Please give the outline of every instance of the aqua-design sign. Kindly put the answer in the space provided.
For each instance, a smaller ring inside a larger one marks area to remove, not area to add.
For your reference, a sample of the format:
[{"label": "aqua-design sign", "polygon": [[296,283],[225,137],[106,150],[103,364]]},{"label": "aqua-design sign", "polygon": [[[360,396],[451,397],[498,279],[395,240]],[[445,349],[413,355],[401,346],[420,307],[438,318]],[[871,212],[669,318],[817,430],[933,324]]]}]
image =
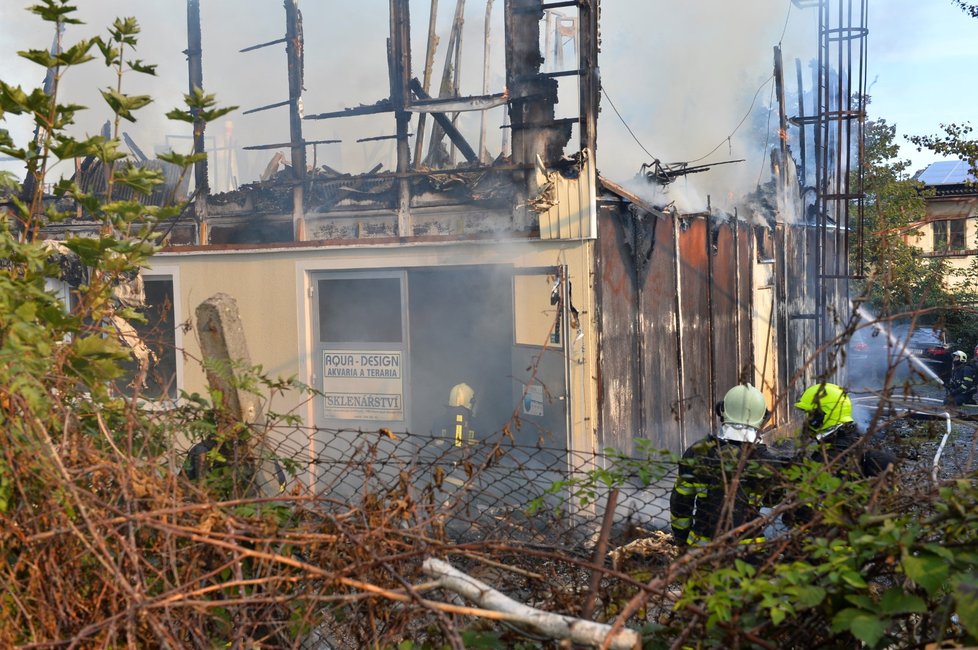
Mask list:
[{"label": "aqua-design sign", "polygon": [[323,389],[325,405],[325,416],[332,419],[351,420],[404,420],[403,395],[403,369],[401,351],[323,351]]}]

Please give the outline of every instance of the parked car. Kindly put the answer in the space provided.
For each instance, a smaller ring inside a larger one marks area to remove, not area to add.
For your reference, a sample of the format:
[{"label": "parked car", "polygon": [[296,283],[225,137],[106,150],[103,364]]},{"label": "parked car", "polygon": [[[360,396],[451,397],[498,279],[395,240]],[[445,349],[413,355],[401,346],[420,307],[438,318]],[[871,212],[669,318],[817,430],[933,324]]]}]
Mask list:
[{"label": "parked car", "polygon": [[847,367],[851,381],[865,380],[869,383],[877,384],[882,381],[889,369],[893,369],[895,379],[904,380],[914,375],[921,375],[928,379],[938,379],[945,381],[950,372],[952,348],[947,344],[943,330],[921,325],[912,327],[907,323],[894,323],[888,331],[885,321],[857,328],[850,339],[847,352]]}]

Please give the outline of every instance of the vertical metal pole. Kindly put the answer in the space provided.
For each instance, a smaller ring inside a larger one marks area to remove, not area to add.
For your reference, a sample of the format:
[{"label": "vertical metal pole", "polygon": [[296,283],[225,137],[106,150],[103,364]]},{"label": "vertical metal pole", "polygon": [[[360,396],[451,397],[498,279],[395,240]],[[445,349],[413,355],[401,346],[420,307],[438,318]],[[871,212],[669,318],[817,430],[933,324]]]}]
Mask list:
[{"label": "vertical metal pole", "polygon": [[288,65],[289,106],[291,154],[293,182],[293,237],[296,242],[305,239],[304,224],[304,187],[306,175],[306,154],[302,131],[302,99],[304,68],[304,50],[301,14],[298,7],[298,0],[284,0],[286,15],[286,49]]},{"label": "vertical metal pole", "polygon": [[[202,69],[202,45],[199,0],[187,0],[188,49],[184,51],[188,60],[189,90],[192,95],[196,89],[203,90]],[[195,212],[196,230],[195,236],[197,244],[208,244],[207,219],[207,197],[209,193],[207,160],[203,159],[194,164],[194,174],[196,190]],[[190,109],[194,118],[193,127],[193,138],[194,154],[205,154],[205,122],[199,118],[199,109]]]}]

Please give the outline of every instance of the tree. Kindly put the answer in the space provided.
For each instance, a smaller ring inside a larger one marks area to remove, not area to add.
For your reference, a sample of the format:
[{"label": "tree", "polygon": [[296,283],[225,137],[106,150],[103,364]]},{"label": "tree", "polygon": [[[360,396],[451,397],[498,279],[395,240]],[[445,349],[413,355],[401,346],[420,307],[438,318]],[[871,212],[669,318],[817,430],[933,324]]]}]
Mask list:
[{"label": "tree", "polygon": [[867,122],[863,174],[865,194],[865,217],[862,240],[853,247],[854,267],[862,260],[866,279],[860,283],[855,293],[862,296],[875,312],[883,316],[891,316],[940,304],[944,299],[943,283],[944,269],[940,263],[923,260],[916,252],[916,241],[922,236],[917,225],[926,215],[926,192],[921,184],[911,179],[907,171],[911,161],[898,159],[898,146],[895,142],[896,128],[884,119]]},{"label": "tree", "polygon": [[964,11],[973,17],[978,18],[978,5],[965,2],[962,0],[954,0],[955,4],[957,5]]}]

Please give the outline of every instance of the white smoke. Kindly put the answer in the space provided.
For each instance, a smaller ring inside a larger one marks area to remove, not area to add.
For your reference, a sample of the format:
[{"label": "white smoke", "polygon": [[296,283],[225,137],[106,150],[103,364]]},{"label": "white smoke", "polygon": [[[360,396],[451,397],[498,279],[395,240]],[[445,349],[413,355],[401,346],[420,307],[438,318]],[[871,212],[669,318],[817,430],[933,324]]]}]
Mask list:
[{"label": "white smoke", "polygon": [[[769,149],[777,145],[778,116],[773,81],[773,47],[782,42],[786,91],[796,89],[794,58],[808,62],[817,40],[817,16],[813,10],[800,10],[788,0],[694,0],[687,2],[647,0],[640,2],[603,2],[601,71],[605,89],[631,130],[649,152],[664,163],[687,162],[697,165],[744,158],[746,162],[714,167],[708,171],[687,176],[666,187],[662,198],[686,211],[706,210],[707,196],[714,207],[729,208],[745,193],[770,178]],[[607,99],[603,96],[597,160],[603,174],[614,179],[625,179],[637,173],[641,164],[651,162],[615,114]],[[788,116],[797,115],[797,110],[789,106]]]},{"label": "white smoke", "polygon": [[[602,4],[601,75],[610,97],[645,148],[664,162],[691,161],[722,145],[705,163],[744,157],[748,162],[722,166],[681,180],[669,187],[668,199],[689,210],[704,209],[708,194],[716,207],[769,175],[762,138],[749,118],[729,141],[725,140],[747,113],[755,91],[772,73],[772,46],[779,41],[791,6],[784,40],[787,86],[793,87],[793,59],[798,52],[815,45],[814,12],[795,8],[789,0],[694,0],[683,4],[661,0],[606,0]],[[284,142],[289,139],[288,113],[284,107],[246,116],[241,111],[288,99],[284,43],[243,54],[239,49],[283,37],[286,13],[278,0],[202,0],[203,84],[224,105],[238,105],[231,134],[237,146]],[[386,54],[389,1],[325,2],[302,0],[305,44],[305,113],[314,114],[375,102],[389,95]],[[187,84],[185,0],[134,3],[123,0],[83,0],[77,16],[87,24],[67,28],[65,44],[102,33],[116,16],[135,16],[143,28],[137,57],[159,66],[156,78],[133,75],[125,81],[124,92],[152,94],[156,102],[138,114],[138,123],[121,125],[148,154],[168,141],[175,147],[189,147],[187,126],[164,119],[165,111],[181,105]],[[306,140],[343,139],[343,144],[318,146],[318,162],[351,173],[363,172],[379,161],[392,168],[394,141],[356,143],[359,138],[394,134],[393,116],[386,115],[303,122]],[[9,54],[14,50],[49,47],[53,34],[27,10],[28,0],[5,0],[0,7],[0,36],[4,48],[0,78],[29,88],[41,84],[43,70]],[[97,133],[110,115],[97,89],[115,84],[114,75],[95,61],[65,75],[62,98],[91,108],[78,114],[76,134]],[[598,131],[598,165],[607,177],[629,179],[648,158],[626,132],[604,97]],[[485,0],[469,0],[466,4],[461,93],[482,93],[482,58]],[[411,1],[413,76],[422,77],[430,1]],[[490,92],[501,92],[504,86],[502,0],[493,7]],[[441,2],[437,21],[440,44],[434,67],[432,94],[437,94],[455,3]],[[237,151],[241,183],[256,179],[274,151],[245,152]],[[490,152],[496,156],[500,150],[502,110],[495,109],[487,127]],[[566,96],[572,78],[562,77],[560,116],[576,113],[576,98]],[[473,146],[477,145],[478,113],[463,114],[460,122]],[[225,124],[209,127],[210,145],[227,146]],[[31,132],[25,121],[7,124],[21,143]],[[770,106],[772,83],[759,93],[754,110]],[[567,66],[574,66],[572,53],[567,52]]]}]

